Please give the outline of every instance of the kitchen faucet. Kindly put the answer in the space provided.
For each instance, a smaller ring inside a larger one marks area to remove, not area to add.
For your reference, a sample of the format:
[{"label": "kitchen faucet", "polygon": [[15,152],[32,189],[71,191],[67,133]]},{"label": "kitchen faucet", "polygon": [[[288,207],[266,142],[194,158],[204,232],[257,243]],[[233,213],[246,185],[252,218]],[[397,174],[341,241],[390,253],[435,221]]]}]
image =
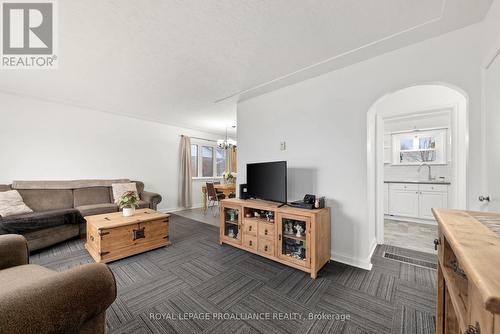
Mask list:
[{"label": "kitchen faucet", "polygon": [[431,181],[432,179],[431,171],[431,167],[430,165],[426,163],[421,163],[423,164],[420,164],[418,169],[418,173],[420,173],[422,167],[424,166],[428,167],[428,180]]}]

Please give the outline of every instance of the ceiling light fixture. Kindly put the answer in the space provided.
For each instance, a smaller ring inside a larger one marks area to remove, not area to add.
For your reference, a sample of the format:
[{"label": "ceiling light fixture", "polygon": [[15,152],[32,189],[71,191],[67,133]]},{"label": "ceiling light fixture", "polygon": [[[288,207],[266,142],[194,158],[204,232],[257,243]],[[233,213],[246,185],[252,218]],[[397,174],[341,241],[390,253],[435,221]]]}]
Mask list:
[{"label": "ceiling light fixture", "polygon": [[[217,140],[217,146],[222,149],[229,149],[236,146],[237,144],[238,143],[234,140],[229,138],[228,135],[228,127],[226,127],[226,135],[225,139],[221,139]],[[236,126],[232,126],[232,128],[236,128]]]}]

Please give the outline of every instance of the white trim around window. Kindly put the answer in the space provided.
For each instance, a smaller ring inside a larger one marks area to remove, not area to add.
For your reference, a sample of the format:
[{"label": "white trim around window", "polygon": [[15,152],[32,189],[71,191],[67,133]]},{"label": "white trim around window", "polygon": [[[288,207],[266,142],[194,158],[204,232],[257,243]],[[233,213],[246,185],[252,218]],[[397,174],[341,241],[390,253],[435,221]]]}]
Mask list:
[{"label": "white trim around window", "polygon": [[[192,165],[196,161],[195,166],[192,171],[192,180],[199,180],[222,179],[222,174],[226,170],[227,166],[227,154],[226,150],[219,149],[215,142],[210,142],[193,140],[191,143],[192,152],[191,157],[197,159],[192,161]],[[203,176],[203,158],[202,151],[204,147],[212,149],[212,162],[211,167],[212,175],[207,175]],[[223,152],[223,159],[217,158],[217,152],[221,151]],[[193,154],[193,149],[196,145],[196,155]]]}]

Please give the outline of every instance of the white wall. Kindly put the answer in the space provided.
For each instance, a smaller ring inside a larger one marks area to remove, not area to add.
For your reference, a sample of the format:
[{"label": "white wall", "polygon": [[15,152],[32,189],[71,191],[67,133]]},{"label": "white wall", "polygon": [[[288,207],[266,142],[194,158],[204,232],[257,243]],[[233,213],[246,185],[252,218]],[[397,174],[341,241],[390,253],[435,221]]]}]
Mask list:
[{"label": "white wall", "polygon": [[[160,193],[164,197],[159,209],[171,211],[178,207],[178,176],[180,135],[182,134],[216,140],[219,136],[188,129],[146,121],[85,109],[7,94],[0,93],[0,118],[1,122],[0,141],[0,184],[9,184],[14,180],[46,179],[127,178],[144,181],[146,190]],[[204,181],[200,180],[193,183],[194,205],[202,205],[201,186]]]},{"label": "white wall", "polygon": [[[482,30],[483,26],[478,24],[383,55],[240,103],[238,107],[239,176],[241,181],[245,180],[245,166],[247,162],[273,160],[287,160],[291,169],[302,171],[295,176],[291,175],[291,181],[295,186],[290,198],[298,197],[307,190],[328,197],[328,205],[332,207],[332,259],[370,269],[371,253],[376,242],[374,224],[368,224],[367,185],[367,112],[372,104],[382,96],[408,86],[421,83],[444,82],[459,87],[469,95],[470,129],[469,184],[470,209],[478,207],[476,199],[481,190],[481,150],[477,149],[481,146],[481,81],[479,68]],[[287,151],[279,151],[279,141],[287,141]]]}]

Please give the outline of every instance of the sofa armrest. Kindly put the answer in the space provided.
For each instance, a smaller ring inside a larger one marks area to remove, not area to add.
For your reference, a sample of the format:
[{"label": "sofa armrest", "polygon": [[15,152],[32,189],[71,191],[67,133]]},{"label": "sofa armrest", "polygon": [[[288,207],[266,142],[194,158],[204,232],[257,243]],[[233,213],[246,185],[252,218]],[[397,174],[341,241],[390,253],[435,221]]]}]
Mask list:
[{"label": "sofa armrest", "polygon": [[28,250],[27,241],[24,237],[20,235],[10,234],[0,235],[0,270],[12,267],[21,265],[28,264],[29,255]]},{"label": "sofa armrest", "polygon": [[90,320],[106,311],[116,298],[116,284],[114,276],[108,267],[103,264],[87,264],[67,271],[42,278],[34,284],[17,287],[0,293],[0,313],[3,319],[0,323],[0,333],[15,333],[21,331],[27,333],[76,333],[80,327]]},{"label": "sofa armrest", "polygon": [[150,203],[150,208],[154,210],[158,209],[157,208],[157,206],[162,200],[162,198],[160,194],[146,191],[143,191],[141,194],[141,199]]}]

